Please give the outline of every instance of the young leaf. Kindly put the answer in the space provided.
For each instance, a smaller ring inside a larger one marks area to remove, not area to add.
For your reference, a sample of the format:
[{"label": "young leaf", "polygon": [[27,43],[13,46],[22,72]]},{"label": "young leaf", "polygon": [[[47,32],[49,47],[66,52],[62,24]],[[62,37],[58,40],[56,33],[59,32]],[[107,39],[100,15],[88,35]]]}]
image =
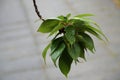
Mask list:
[{"label": "young leaf", "polygon": [[44,59],[45,63],[46,61],[46,56],[47,52],[51,45],[51,43],[49,43],[45,48],[42,53],[42,55]]},{"label": "young leaf", "polygon": [[59,23],[59,20],[55,19],[48,19],[44,21],[40,26],[38,30],[38,32],[47,33],[51,32]]},{"label": "young leaf", "polygon": [[68,42],[72,45],[75,41],[75,30],[73,26],[70,25],[66,27],[65,30],[66,34],[65,32],[65,36]]},{"label": "young leaf", "polygon": [[[56,67],[56,61],[58,58],[62,53],[65,48],[65,44],[63,43],[61,43],[57,49],[51,54],[51,57]],[[58,46],[58,45],[57,44],[57,46]]]},{"label": "young leaf", "polygon": [[77,60],[80,55],[81,51],[81,50],[78,44],[76,43],[74,44],[69,48],[68,47],[68,52],[71,57],[75,60]]},{"label": "young leaf", "polygon": [[59,67],[61,72],[67,77],[70,70],[73,59],[70,57],[66,50],[62,53],[62,54],[59,59]]},{"label": "young leaf", "polygon": [[68,13],[66,17],[69,18],[71,16],[70,12],[69,15]]},{"label": "young leaf", "polygon": [[61,15],[56,18],[63,20],[64,20],[64,16],[62,15]]},{"label": "young leaf", "polygon": [[84,17],[95,16],[92,14],[80,14],[76,16],[74,16],[80,18]]},{"label": "young leaf", "polygon": [[60,21],[67,22],[67,17],[66,17],[62,15],[61,15],[56,18],[60,19]]}]

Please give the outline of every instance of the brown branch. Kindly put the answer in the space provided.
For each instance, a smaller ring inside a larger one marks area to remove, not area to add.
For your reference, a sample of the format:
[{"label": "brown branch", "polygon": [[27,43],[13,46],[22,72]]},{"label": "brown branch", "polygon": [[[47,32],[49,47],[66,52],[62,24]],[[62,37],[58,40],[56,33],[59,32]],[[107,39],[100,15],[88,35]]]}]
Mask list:
[{"label": "brown branch", "polygon": [[39,18],[43,21],[45,21],[45,18],[44,20],[41,14],[40,16],[40,11],[39,13],[36,3],[36,2],[37,1],[33,0],[33,4],[34,4],[35,11]]}]

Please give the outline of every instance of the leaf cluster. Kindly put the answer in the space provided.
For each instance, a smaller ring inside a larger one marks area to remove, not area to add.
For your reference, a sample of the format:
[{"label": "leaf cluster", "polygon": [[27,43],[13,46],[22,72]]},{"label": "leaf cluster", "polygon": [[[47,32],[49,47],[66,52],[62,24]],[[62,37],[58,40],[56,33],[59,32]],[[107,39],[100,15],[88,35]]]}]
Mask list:
[{"label": "leaf cluster", "polygon": [[40,26],[38,30],[38,32],[47,33],[49,33],[49,36],[53,36],[51,35],[55,34],[55,36],[48,45],[43,51],[42,55],[44,59],[45,60],[48,49],[52,50],[51,51],[50,54],[51,58],[57,68],[58,65],[60,70],[67,78],[67,76],[70,70],[72,62],[74,61],[75,63],[79,62],[79,58],[86,60],[85,56],[85,52],[88,50],[92,52],[93,53],[95,52],[95,48],[93,40],[90,35],[90,34],[98,38],[98,39],[106,41],[107,39],[99,27],[97,23],[89,18],[87,17],[92,16],[94,15],[92,14],[80,14],[71,18],[71,14],[67,14],[66,16],[60,15],[62,16],[59,16],[55,19],[48,19],[43,22]]}]

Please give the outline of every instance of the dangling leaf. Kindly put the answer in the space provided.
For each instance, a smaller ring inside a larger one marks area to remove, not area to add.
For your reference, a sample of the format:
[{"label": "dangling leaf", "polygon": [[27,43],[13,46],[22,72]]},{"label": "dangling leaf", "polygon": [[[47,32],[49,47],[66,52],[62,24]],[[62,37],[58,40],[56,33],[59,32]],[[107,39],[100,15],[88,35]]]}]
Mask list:
[{"label": "dangling leaf", "polygon": [[76,43],[79,44],[79,45],[81,52],[79,56],[81,58],[85,60],[86,61],[85,55],[85,51],[83,51],[87,48],[83,45],[85,44],[81,42]]},{"label": "dangling leaf", "polygon": [[56,39],[54,39],[52,40],[51,47],[51,54],[58,48],[56,47],[60,47],[57,45],[60,45],[63,40],[63,39],[64,38],[60,37]]},{"label": "dangling leaf", "polygon": [[48,19],[44,21],[40,26],[38,30],[38,32],[47,33],[51,32],[59,23],[59,20],[55,19]]},{"label": "dangling leaf", "polygon": [[94,43],[92,38],[87,34],[84,34],[82,35],[84,39],[84,42],[86,42],[86,46],[93,54],[95,50],[95,48]]},{"label": "dangling leaf", "polygon": [[66,27],[65,30],[65,36],[68,42],[72,45],[75,41],[75,30],[73,26],[70,25]]},{"label": "dangling leaf", "polygon": [[[51,58],[53,61],[56,67],[56,61],[58,58],[62,53],[65,48],[65,44],[63,43],[61,43],[57,49],[52,53],[51,54]],[[57,46],[58,46],[58,45],[57,44]]]},{"label": "dangling leaf", "polygon": [[49,43],[45,48],[42,53],[42,55],[44,59],[45,63],[46,61],[46,56],[47,52],[51,45],[51,43]]},{"label": "dangling leaf", "polygon": [[82,52],[78,44],[77,43],[73,44],[69,49],[68,47],[68,52],[71,57],[75,60],[77,60],[80,55],[81,52],[82,54]]},{"label": "dangling leaf", "polygon": [[76,16],[74,16],[80,18],[84,17],[95,16],[92,14],[80,14]]},{"label": "dangling leaf", "polygon": [[84,59],[86,61],[85,55],[84,51],[83,53],[80,53],[80,58]]},{"label": "dangling leaf", "polygon": [[79,35],[78,36],[79,40],[85,43],[85,47],[89,49],[92,53],[94,53],[95,47],[94,48],[94,43],[92,39],[88,34],[83,33]]},{"label": "dangling leaf", "polygon": [[61,72],[67,77],[70,70],[73,59],[71,58],[67,52],[68,51],[64,51],[60,57],[59,60],[59,67]]}]

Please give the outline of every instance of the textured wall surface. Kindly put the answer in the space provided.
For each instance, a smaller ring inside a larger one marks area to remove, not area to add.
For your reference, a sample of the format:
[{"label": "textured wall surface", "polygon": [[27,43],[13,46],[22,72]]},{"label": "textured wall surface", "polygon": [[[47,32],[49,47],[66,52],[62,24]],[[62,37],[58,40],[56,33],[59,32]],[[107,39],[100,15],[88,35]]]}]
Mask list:
[{"label": "textured wall surface", "polygon": [[[51,39],[46,37],[49,35],[36,32],[41,22],[42,21],[35,21],[39,19],[34,11],[32,0],[0,0],[0,80],[66,80],[64,76],[60,73],[59,69],[55,68],[48,54],[47,59],[47,65],[45,65],[42,58],[41,53],[43,49],[48,43]],[[89,51],[87,54],[87,62],[81,63],[76,66],[73,63],[69,76],[68,80],[120,80],[120,9],[116,7],[112,0],[37,0],[37,3],[40,11],[44,18],[49,18],[54,17],[58,15],[64,14],[71,13],[74,15],[81,13],[93,13],[97,16],[93,17],[92,17],[96,22],[100,24],[101,28],[105,34],[106,34],[109,39],[109,43],[110,44],[106,45],[102,42],[101,42],[94,38],[95,42],[96,50],[96,54],[91,54]]]}]

